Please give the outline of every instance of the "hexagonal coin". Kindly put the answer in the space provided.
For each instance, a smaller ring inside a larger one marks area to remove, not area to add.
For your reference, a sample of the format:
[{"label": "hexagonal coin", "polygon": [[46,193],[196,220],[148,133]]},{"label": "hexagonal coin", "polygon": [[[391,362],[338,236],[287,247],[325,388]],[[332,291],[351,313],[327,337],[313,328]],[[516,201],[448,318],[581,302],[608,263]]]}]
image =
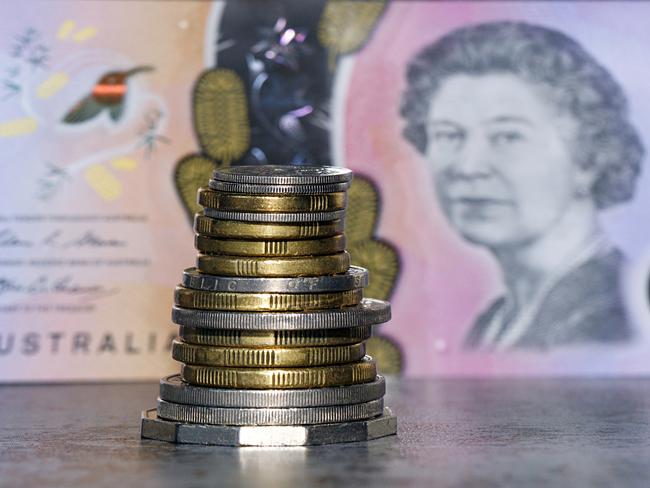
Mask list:
[{"label": "hexagonal coin", "polygon": [[301,446],[366,441],[397,433],[397,420],[388,407],[381,416],[369,420],[300,426],[242,426],[195,424],[163,420],[157,417],[156,409],[142,411],[141,438],[159,440],[176,443],[233,446]]}]

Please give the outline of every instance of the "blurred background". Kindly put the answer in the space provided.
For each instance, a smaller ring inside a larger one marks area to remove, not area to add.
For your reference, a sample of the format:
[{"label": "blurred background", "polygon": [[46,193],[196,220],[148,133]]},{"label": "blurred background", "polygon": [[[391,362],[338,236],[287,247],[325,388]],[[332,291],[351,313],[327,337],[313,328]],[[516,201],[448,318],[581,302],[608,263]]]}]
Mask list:
[{"label": "blurred background", "polygon": [[183,1],[25,1],[0,4],[0,382],[25,382],[157,379],[178,369],[169,352],[176,331],[170,320],[173,289],[185,269],[194,265],[192,218],[197,209],[196,192],[219,166],[276,164],[345,166],[355,171],[345,229],[353,263],[370,269],[370,285],[365,295],[392,301],[393,320],[377,329],[368,347],[383,373],[408,376],[638,375],[650,372],[649,243],[650,180],[644,165],[650,122],[647,4],[634,2],[460,2],[291,0]]}]

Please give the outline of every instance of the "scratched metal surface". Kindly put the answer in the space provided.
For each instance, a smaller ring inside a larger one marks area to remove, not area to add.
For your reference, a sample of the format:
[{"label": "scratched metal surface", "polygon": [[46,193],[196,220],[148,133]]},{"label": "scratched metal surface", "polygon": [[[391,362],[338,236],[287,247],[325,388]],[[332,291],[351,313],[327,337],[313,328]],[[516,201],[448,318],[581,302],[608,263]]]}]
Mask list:
[{"label": "scratched metal surface", "polygon": [[650,380],[564,380],[390,380],[387,401],[399,418],[399,436],[361,443],[303,448],[231,448],[176,445],[139,439],[139,412],[156,404],[157,384],[64,385],[54,386],[0,386],[0,486],[14,487],[77,486],[143,487],[256,486],[421,486],[452,487],[533,486],[650,487]]}]

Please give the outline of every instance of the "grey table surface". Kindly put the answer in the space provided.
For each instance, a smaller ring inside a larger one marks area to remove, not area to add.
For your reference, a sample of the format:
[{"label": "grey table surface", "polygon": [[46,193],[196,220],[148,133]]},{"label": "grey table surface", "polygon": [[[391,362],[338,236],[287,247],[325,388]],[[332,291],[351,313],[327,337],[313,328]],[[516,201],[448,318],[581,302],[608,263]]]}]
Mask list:
[{"label": "grey table surface", "polygon": [[650,379],[566,379],[464,380],[390,380],[387,401],[399,418],[398,435],[369,442],[302,448],[235,448],[178,445],[139,439],[139,411],[154,406],[158,386],[152,383],[124,384],[28,386],[0,386],[0,486],[16,487],[75,486],[145,487],[254,486],[470,486],[485,487],[500,486],[605,487],[650,486]]}]

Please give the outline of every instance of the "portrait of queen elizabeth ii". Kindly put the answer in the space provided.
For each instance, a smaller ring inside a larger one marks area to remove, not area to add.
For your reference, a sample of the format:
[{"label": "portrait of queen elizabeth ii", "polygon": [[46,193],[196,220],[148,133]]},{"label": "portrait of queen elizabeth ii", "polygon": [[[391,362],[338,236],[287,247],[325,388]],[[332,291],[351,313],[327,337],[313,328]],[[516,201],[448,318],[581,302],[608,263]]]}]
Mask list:
[{"label": "portrait of queen elizabeth ii", "polygon": [[403,135],[422,155],[431,171],[440,206],[451,227],[469,243],[486,248],[500,267],[505,290],[477,318],[465,338],[465,348],[486,350],[546,350],[563,346],[630,343],[636,334],[628,321],[621,293],[621,270],[626,259],[599,226],[599,211],[632,199],[645,149],[629,119],[627,98],[615,78],[576,41],[557,30],[521,22],[494,22],[459,28],[422,49],[407,65],[407,87],[402,95],[401,114],[405,121]]}]

